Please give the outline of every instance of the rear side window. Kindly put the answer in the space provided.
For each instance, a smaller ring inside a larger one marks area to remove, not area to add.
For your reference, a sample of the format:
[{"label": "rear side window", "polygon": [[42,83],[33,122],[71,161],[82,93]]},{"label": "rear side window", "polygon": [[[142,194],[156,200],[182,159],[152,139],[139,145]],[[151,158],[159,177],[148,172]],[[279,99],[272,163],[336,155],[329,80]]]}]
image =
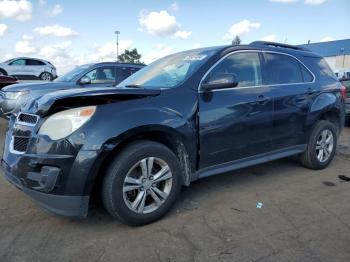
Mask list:
[{"label": "rear side window", "polygon": [[238,82],[238,87],[258,86],[262,84],[262,80],[261,67],[260,61],[259,54],[255,52],[242,52],[238,53],[235,53],[227,57],[217,64],[213,69],[208,75],[204,81],[204,83],[219,76],[221,74],[234,74]]},{"label": "rear side window", "polygon": [[35,66],[41,66],[45,65],[42,61],[31,59],[27,59],[26,61],[26,65]]},{"label": "rear side window", "polygon": [[141,68],[127,67],[117,67],[118,77],[118,82],[120,82],[127,78],[139,70]]},{"label": "rear side window", "polygon": [[[303,80],[303,76],[300,63],[292,57],[285,55],[281,54],[269,53],[265,53],[264,55],[266,63],[267,79],[267,84],[285,84],[300,83],[304,82]],[[309,77],[305,71],[305,78]],[[310,81],[304,81],[307,82],[312,82]]]},{"label": "rear side window", "polygon": [[317,75],[319,75],[327,78],[331,78],[335,80],[338,80],[338,77],[334,73],[324,58],[318,57],[306,56],[308,62],[313,69],[316,74],[317,71]]}]

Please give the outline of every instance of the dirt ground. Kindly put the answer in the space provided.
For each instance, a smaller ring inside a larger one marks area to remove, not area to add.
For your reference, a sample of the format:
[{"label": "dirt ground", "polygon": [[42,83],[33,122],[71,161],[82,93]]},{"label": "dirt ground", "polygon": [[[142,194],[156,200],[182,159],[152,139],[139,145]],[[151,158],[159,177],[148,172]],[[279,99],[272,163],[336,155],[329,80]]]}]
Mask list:
[{"label": "dirt ground", "polygon": [[[336,177],[340,175],[350,175],[350,128],[345,128],[339,142],[337,155],[330,167],[321,171],[311,171],[302,167],[293,159],[285,159],[197,181],[189,188],[184,188],[179,201],[165,218],[153,224],[136,228],[128,227],[113,219],[100,207],[94,207],[86,220],[72,220],[56,216],[43,211],[28,197],[11,185],[0,174],[0,261],[131,261],[304,261],[350,261],[350,182],[343,182]],[[0,122],[0,136],[2,145],[6,124]],[[263,207],[257,208],[258,202]]]}]

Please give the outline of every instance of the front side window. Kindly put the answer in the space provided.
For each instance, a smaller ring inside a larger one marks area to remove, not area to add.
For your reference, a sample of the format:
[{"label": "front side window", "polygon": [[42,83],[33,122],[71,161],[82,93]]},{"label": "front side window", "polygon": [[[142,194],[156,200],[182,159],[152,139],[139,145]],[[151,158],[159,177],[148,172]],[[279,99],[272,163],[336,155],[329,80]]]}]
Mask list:
[{"label": "front side window", "polygon": [[26,63],[25,59],[16,59],[18,60],[15,60],[9,64],[12,66],[21,66],[26,64]]},{"label": "front side window", "polygon": [[297,60],[292,57],[285,55],[281,54],[269,53],[265,53],[264,55],[267,67],[267,84],[275,85],[282,84],[286,84],[301,83],[303,82],[303,78],[301,70],[300,64]]},{"label": "front side window", "polygon": [[106,83],[114,83],[115,81],[115,67],[111,66],[108,66],[104,67],[99,67],[91,71],[85,75],[91,79],[91,83],[93,84]]},{"label": "front side window", "polygon": [[61,76],[56,79],[55,78],[55,82],[69,82],[77,80],[77,79],[79,75],[84,73],[85,72],[93,65],[90,64],[85,65],[79,66],[70,71],[64,75]]},{"label": "front side window", "polygon": [[255,52],[241,52],[239,53],[235,53],[225,58],[214,67],[207,76],[204,83],[213,79],[220,77],[220,74],[233,74],[237,80],[238,84],[237,87],[241,87],[258,86],[262,84],[262,80],[261,67],[260,61],[259,54]]}]

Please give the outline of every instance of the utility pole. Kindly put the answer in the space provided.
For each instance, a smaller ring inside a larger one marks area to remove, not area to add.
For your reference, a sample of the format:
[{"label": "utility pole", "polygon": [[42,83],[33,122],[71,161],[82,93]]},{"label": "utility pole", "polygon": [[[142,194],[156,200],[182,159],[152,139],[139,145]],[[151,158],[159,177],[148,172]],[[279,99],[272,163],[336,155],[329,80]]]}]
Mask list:
[{"label": "utility pole", "polygon": [[119,59],[118,60],[119,54],[119,37],[120,31],[116,30],[118,31],[115,31],[115,33],[117,36],[117,43],[116,41],[117,49],[117,63]]}]

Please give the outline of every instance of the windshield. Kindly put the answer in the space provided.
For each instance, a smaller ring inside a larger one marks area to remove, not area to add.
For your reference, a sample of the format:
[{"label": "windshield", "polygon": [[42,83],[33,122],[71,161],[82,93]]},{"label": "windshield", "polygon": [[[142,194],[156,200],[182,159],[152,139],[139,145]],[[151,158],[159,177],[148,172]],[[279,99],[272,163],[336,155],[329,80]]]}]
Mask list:
[{"label": "windshield", "polygon": [[119,87],[130,87],[153,88],[172,88],[177,86],[187,79],[202,65],[214,54],[217,52],[217,48],[213,49],[200,49],[182,52],[165,57],[160,59],[145,67],[136,73],[126,79],[117,86]]},{"label": "windshield", "polygon": [[54,80],[56,82],[69,82],[73,81],[76,77],[86,70],[91,67],[91,64],[87,64],[89,65],[85,65],[79,66],[77,67],[65,74],[61,76]]}]

